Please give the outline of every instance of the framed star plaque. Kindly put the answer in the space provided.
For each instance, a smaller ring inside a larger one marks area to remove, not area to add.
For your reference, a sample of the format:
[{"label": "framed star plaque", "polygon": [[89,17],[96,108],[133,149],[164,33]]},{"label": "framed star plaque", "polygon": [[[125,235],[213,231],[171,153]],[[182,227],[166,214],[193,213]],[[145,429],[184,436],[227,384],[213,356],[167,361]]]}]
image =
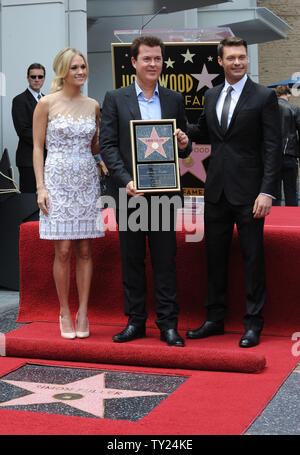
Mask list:
[{"label": "framed star plaque", "polygon": [[165,119],[163,120],[130,120],[131,141],[133,172],[133,179],[137,192],[156,192],[181,191],[178,155],[177,140],[174,134],[176,127],[176,119]]},{"label": "framed star plaque", "polygon": [[[229,28],[211,28],[199,29],[160,30],[152,30],[147,29],[147,33],[152,33],[163,40],[165,47],[163,69],[158,81],[161,86],[179,92],[183,97],[186,116],[189,124],[196,124],[203,111],[206,90],[224,82],[224,70],[218,63],[218,44],[222,39],[233,35]],[[204,197],[204,189],[210,158],[211,150],[209,144],[199,144],[192,142],[192,152],[188,158],[179,160],[180,165],[181,183],[184,196],[191,197],[197,196]],[[112,56],[113,81],[115,89],[128,86],[133,83],[136,77],[136,71],[132,65],[130,49],[132,40],[141,34],[141,30],[114,31],[119,41],[111,44]]]}]

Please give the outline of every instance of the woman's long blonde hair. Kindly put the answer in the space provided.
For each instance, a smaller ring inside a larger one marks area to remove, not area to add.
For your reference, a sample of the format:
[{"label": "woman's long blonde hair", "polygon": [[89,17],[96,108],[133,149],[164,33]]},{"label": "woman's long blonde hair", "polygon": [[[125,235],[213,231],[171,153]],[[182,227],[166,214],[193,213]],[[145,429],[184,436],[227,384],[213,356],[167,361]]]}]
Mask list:
[{"label": "woman's long blonde hair", "polygon": [[75,49],[70,47],[66,47],[59,52],[55,57],[53,65],[53,69],[56,75],[53,80],[51,86],[51,93],[56,92],[63,89],[64,83],[64,79],[68,72],[70,68],[72,59],[76,54],[82,57],[85,63],[87,70],[88,74],[88,64],[86,59],[84,55],[79,51]]}]

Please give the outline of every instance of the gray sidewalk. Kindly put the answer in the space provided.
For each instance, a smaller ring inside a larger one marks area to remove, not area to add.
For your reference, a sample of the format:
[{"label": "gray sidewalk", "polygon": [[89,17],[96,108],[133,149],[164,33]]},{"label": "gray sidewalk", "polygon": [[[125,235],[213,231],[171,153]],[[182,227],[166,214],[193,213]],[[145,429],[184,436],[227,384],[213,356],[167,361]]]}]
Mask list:
[{"label": "gray sidewalk", "polygon": [[[260,415],[253,423],[245,434],[248,435],[300,435],[300,407],[299,403],[300,391],[300,362],[295,369],[286,380],[277,393]],[[23,325],[16,322],[19,305],[19,292],[12,291],[0,288],[0,333],[7,333]]]}]

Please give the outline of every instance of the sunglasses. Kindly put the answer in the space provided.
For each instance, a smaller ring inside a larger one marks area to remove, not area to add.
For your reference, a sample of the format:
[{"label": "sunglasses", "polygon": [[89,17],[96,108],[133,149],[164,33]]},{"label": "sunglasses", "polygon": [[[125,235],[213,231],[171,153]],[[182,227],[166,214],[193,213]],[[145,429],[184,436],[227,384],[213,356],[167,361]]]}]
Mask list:
[{"label": "sunglasses", "polygon": [[46,76],[42,75],[30,75],[29,77],[32,79],[37,79],[35,78],[42,79]]}]

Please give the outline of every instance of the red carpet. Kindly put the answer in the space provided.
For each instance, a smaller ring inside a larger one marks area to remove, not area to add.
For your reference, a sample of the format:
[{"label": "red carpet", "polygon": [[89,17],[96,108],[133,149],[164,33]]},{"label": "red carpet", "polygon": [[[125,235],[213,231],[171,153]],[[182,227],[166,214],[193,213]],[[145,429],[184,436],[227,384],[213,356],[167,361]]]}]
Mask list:
[{"label": "red carpet", "polygon": [[[225,335],[201,340],[186,340],[186,348],[171,348],[162,343],[154,323],[154,302],[150,264],[147,256],[149,297],[147,304],[149,315],[147,338],[124,344],[112,343],[111,336],[127,323],[124,317],[119,245],[117,232],[108,231],[105,238],[93,241],[94,273],[91,293],[89,317],[91,325],[91,336],[84,340],[64,340],[60,337],[58,325],[58,303],[52,276],[53,250],[52,242],[39,240],[37,223],[22,224],[20,234],[20,264],[21,270],[19,322],[31,322],[5,336],[6,358],[2,358],[0,365],[0,376],[26,363],[26,359],[45,359],[31,362],[88,368],[145,372],[186,376],[190,378],[149,414],[138,422],[66,416],[4,409],[0,410],[0,434],[74,434],[151,435],[242,434],[270,400],[300,359],[292,355],[292,334],[299,331],[300,321],[298,305],[299,295],[298,275],[300,268],[300,209],[275,208],[267,219],[265,233],[267,280],[267,302],[264,313],[265,327],[260,345],[251,349],[239,349],[238,342],[243,330],[242,321],[245,305],[245,293],[242,262],[236,233],[233,241],[229,275],[228,312]],[[204,242],[185,242],[186,231],[180,231],[178,235],[178,249],[177,260],[180,312],[179,327],[181,331],[199,326],[206,316],[203,306],[206,293],[206,274]],[[73,285],[71,293],[71,309],[76,312],[76,291]],[[74,278],[74,257],[72,274]]]},{"label": "red carpet", "polygon": [[[215,337],[208,340],[187,340],[185,348],[171,348],[159,340],[159,331],[155,329],[148,329],[146,338],[135,340],[129,343],[113,343],[111,338],[116,331],[116,327],[97,325],[91,325],[91,336],[84,340],[77,339],[73,341],[62,339],[59,332],[58,324],[37,322],[25,326],[6,335],[6,355],[16,357],[28,357],[61,360],[91,362],[124,365],[134,365],[167,368],[180,368],[200,370],[209,370],[251,373],[258,372],[265,368],[266,361],[263,349],[257,352],[238,348],[239,335],[230,334],[220,337]],[[274,337],[266,337],[269,341]]]},{"label": "red carpet", "polygon": [[[267,218],[265,233],[265,248],[267,279],[267,301],[264,312],[265,322],[264,334],[291,336],[300,326],[299,297],[300,243],[300,208],[273,207],[271,216]],[[58,322],[58,303],[52,275],[53,253],[52,242],[39,239],[37,222],[22,224],[20,234],[20,310],[17,322],[49,321]],[[123,311],[123,293],[121,283],[121,273],[119,243],[117,232],[107,231],[105,238],[93,240],[94,273],[91,291],[89,317],[91,323],[122,326],[127,323]],[[204,246],[204,241],[193,243],[186,243],[186,231],[177,232],[178,244],[177,263],[179,295],[178,299],[180,306],[179,329],[195,328],[200,325],[205,317],[204,303],[206,295],[206,268]],[[229,313],[226,322],[226,330],[232,332],[243,332],[242,320],[245,309],[245,287],[242,260],[237,235],[234,235],[229,273],[228,302]],[[155,328],[154,299],[152,288],[152,276],[149,255],[147,261],[149,295],[147,305],[149,316],[148,325]],[[74,275],[74,259],[73,261],[73,276],[70,303],[74,313],[77,308],[77,303]]]},{"label": "red carpet", "polygon": [[[76,367],[140,372],[148,373],[187,376],[188,380],[144,418],[137,422],[68,416],[4,409],[0,409],[0,434],[47,435],[55,434],[68,435],[72,434],[83,435],[239,435],[244,433],[252,422],[272,398],[295,364],[295,359],[291,355],[291,341],[287,338],[264,336],[261,344],[253,349],[253,354],[264,354],[268,360],[267,367],[261,372],[256,374],[202,371],[187,369],[148,368],[140,366],[128,366],[124,367],[115,365],[66,362],[39,360],[30,360],[14,358],[2,358],[0,365],[0,377],[28,362],[36,364],[41,364]],[[78,340],[74,343],[74,348],[80,343],[86,343]],[[204,349],[209,344],[207,340],[203,340]],[[236,340],[236,335],[228,335]]]}]

